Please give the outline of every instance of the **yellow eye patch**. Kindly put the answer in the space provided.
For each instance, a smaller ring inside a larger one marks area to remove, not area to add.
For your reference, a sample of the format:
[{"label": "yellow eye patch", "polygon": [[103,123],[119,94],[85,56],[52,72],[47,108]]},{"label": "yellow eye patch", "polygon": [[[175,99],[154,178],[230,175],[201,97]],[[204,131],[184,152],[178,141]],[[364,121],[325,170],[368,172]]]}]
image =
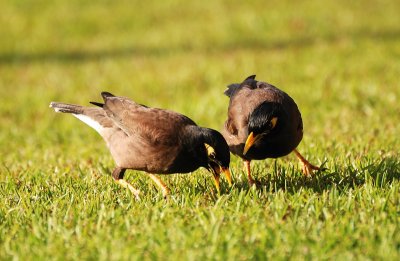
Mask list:
[{"label": "yellow eye patch", "polygon": [[273,117],[270,122],[271,126],[271,129],[275,128],[275,127],[277,123],[278,118],[277,117]]},{"label": "yellow eye patch", "polygon": [[211,157],[215,157],[216,154],[214,148],[208,144],[206,143],[204,143],[205,147],[207,151],[208,156]]}]

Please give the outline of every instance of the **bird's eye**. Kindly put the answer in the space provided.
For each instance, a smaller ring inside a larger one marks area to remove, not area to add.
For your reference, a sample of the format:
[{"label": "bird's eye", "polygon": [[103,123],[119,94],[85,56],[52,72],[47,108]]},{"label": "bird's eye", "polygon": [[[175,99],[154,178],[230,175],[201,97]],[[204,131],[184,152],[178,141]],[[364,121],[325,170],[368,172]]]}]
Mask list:
[{"label": "bird's eye", "polygon": [[271,129],[274,129],[277,123],[278,118],[277,117],[273,117],[270,121],[269,126]]},{"label": "bird's eye", "polygon": [[208,144],[205,143],[205,147],[207,151],[207,154],[210,159],[215,159],[216,157],[216,153],[213,147],[212,147]]}]

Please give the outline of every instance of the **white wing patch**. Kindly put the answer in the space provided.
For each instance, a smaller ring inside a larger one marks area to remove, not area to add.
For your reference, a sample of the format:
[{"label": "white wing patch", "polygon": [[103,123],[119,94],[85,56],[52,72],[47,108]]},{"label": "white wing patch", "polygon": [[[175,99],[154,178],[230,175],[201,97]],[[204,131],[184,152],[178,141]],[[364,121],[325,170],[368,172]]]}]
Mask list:
[{"label": "white wing patch", "polygon": [[74,116],[94,129],[99,133],[101,134],[101,133],[104,128],[103,126],[102,126],[96,121],[89,117],[85,115],[79,114],[73,114]]}]

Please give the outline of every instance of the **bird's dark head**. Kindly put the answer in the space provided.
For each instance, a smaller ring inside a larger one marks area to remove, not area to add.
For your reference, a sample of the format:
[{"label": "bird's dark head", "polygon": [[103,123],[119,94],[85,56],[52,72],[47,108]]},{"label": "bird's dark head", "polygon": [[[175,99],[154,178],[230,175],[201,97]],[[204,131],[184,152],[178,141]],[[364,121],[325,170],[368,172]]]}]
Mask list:
[{"label": "bird's dark head", "polygon": [[215,180],[217,189],[219,190],[219,176],[221,172],[224,173],[230,185],[232,184],[230,170],[229,171],[230,158],[230,154],[229,147],[227,143],[223,137],[219,132],[212,129],[202,128],[202,133],[203,139],[204,149],[202,157],[205,159],[205,166],[209,171],[213,173]]},{"label": "bird's dark head", "polygon": [[273,139],[280,131],[285,124],[287,120],[287,115],[283,107],[280,103],[272,102],[265,102],[256,107],[249,117],[248,128],[248,136],[244,147],[243,154],[245,155],[250,148],[255,144],[256,144],[262,139]]}]

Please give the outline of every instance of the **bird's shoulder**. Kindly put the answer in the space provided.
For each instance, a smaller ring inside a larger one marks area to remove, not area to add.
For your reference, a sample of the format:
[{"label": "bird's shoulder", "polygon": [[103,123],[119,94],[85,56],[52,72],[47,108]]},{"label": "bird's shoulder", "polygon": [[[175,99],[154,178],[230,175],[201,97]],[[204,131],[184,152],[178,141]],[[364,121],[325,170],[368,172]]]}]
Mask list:
[{"label": "bird's shoulder", "polygon": [[249,85],[245,85],[236,90],[234,94],[230,97],[230,101],[228,109],[228,118],[225,124],[225,128],[231,135],[236,135],[240,129],[246,128],[251,114],[259,105],[265,102],[274,102],[283,103],[286,97],[284,93],[275,87],[271,85],[267,84],[258,84],[256,88]]},{"label": "bird's shoulder", "polygon": [[181,131],[188,125],[196,125],[195,122],[186,116],[173,111],[158,108],[154,108],[145,106],[123,97],[112,97],[106,100],[104,108],[109,117],[129,136],[141,136],[152,142],[159,143],[168,142],[176,142]]},{"label": "bird's shoulder", "polygon": [[247,87],[245,86],[237,90],[233,96],[231,97],[228,110],[237,111],[234,115],[246,114],[250,114],[256,107],[265,102],[283,103],[290,98],[287,94],[274,86],[267,83],[258,82],[257,87]]}]

